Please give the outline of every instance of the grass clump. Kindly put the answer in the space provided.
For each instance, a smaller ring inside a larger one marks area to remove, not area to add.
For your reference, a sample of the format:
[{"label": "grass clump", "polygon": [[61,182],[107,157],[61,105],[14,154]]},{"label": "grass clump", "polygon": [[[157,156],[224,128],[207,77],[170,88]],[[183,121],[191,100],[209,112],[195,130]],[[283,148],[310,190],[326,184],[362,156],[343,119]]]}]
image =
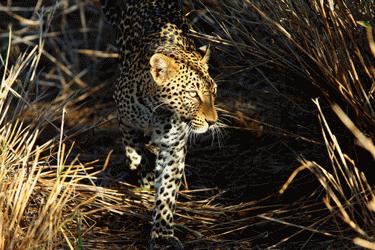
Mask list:
[{"label": "grass clump", "polygon": [[[2,76],[0,88],[0,222],[0,249],[54,249],[64,246],[74,249],[82,244],[81,239],[76,231],[78,227],[84,229],[91,225],[86,214],[94,214],[99,211],[107,210],[106,206],[98,206],[97,202],[106,200],[106,192],[96,188],[93,181],[98,172],[90,171],[92,167],[80,163],[77,158],[71,160],[70,155],[71,151],[62,140],[50,139],[42,143],[38,142],[43,127],[38,127],[44,122],[37,122],[27,125],[21,120],[24,110],[33,106],[28,96],[19,93],[29,93],[24,84],[30,82],[35,76],[43,47],[35,46],[20,54],[12,65],[10,59],[13,42],[12,30],[9,30],[7,55],[2,58]],[[64,127],[62,122],[61,131],[62,136]]]},{"label": "grass clump", "polygon": [[[190,35],[199,38],[200,43],[212,43],[211,69],[219,86],[218,97],[224,134],[219,143],[208,137],[198,138],[188,150],[186,176],[176,211],[177,233],[188,249],[217,248],[341,248],[356,245],[374,250],[374,180],[371,174],[375,154],[373,142],[375,127],[374,100],[374,50],[373,27],[374,1],[302,1],[201,0],[184,2],[194,29]],[[142,249],[146,245],[154,193],[137,189],[129,172],[123,168],[124,159],[114,105],[111,96],[117,70],[115,66],[117,56],[110,26],[106,24],[95,1],[62,1],[36,1],[35,5],[21,1],[7,1],[7,5],[0,5],[0,19],[5,21],[0,23],[1,78],[0,97],[0,249],[91,249],[126,248]]]}]

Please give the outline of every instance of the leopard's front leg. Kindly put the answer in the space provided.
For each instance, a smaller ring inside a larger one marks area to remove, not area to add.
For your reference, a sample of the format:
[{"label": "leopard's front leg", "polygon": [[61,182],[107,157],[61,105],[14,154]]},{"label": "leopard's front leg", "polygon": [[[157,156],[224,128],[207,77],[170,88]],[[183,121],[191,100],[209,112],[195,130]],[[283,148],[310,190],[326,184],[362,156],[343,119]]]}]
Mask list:
[{"label": "leopard's front leg", "polygon": [[153,135],[153,141],[159,148],[159,153],[156,160],[155,177],[155,204],[153,214],[153,225],[151,235],[151,249],[158,249],[166,246],[170,246],[174,249],[182,249],[183,247],[178,238],[174,236],[173,219],[176,203],[177,193],[179,189],[184,168],[186,152],[187,132],[187,125],[180,121],[178,117],[172,117],[168,119],[165,119],[165,123],[161,123],[157,131]]},{"label": "leopard's front leg", "polygon": [[131,127],[126,125],[120,120],[120,128],[122,132],[122,136],[125,153],[126,158],[128,167],[132,170],[136,170],[140,176],[139,183],[142,188],[150,190],[154,187],[154,165],[155,157],[149,152],[145,149],[145,140],[143,131],[135,129]]}]

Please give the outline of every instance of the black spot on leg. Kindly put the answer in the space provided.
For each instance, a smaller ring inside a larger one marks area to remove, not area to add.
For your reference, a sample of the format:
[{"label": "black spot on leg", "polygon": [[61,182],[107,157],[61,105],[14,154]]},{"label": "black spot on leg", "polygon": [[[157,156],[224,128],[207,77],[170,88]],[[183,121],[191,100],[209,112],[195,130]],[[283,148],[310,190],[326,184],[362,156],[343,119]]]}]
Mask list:
[{"label": "black spot on leg", "polygon": [[161,175],[162,171],[160,170],[155,170],[155,177],[157,177]]},{"label": "black spot on leg", "polygon": [[172,221],[172,217],[169,213],[166,218],[168,222],[171,222]]},{"label": "black spot on leg", "polygon": [[158,220],[161,218],[161,214],[159,214],[161,213],[157,214],[155,219]]},{"label": "black spot on leg", "polygon": [[179,138],[179,140],[183,140],[185,138],[185,134],[183,133],[182,133]]},{"label": "black spot on leg", "polygon": [[164,227],[168,224],[167,223],[163,218],[161,221],[161,226]]},{"label": "black spot on leg", "polygon": [[168,131],[171,129],[172,129],[172,128],[171,124],[166,124],[164,127],[165,130]]}]

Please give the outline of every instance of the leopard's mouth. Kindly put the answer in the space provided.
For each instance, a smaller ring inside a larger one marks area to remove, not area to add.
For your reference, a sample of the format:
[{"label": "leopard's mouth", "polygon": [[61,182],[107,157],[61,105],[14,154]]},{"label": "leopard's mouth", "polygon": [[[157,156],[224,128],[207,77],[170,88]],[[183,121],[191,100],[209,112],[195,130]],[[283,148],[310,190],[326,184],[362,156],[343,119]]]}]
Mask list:
[{"label": "leopard's mouth", "polygon": [[209,124],[206,122],[196,122],[192,121],[191,124],[191,131],[194,133],[198,134],[202,134],[207,132],[209,128]]}]

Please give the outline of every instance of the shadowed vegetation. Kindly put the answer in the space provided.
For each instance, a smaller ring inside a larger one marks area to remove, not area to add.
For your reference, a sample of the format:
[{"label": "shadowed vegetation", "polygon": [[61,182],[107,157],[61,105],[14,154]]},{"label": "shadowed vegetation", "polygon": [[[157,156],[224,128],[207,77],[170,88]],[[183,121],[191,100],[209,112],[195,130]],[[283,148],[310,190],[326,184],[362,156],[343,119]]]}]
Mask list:
[{"label": "shadowed vegetation", "polygon": [[[200,45],[210,44],[212,49],[211,70],[218,84],[218,99],[222,136],[203,135],[190,142],[184,183],[181,189],[176,213],[177,233],[187,249],[266,248],[338,248],[359,246],[375,250],[374,214],[375,206],[373,169],[375,153],[374,139],[375,123],[374,99],[375,45],[373,36],[375,1],[339,1],[206,0],[202,1],[185,1],[185,11],[191,24],[191,34]],[[154,193],[138,190],[135,175],[125,168],[120,136],[112,96],[113,84],[118,73],[114,33],[100,12],[97,1],[41,1],[24,1],[8,0],[0,3],[0,249],[144,249],[147,245]]]}]

